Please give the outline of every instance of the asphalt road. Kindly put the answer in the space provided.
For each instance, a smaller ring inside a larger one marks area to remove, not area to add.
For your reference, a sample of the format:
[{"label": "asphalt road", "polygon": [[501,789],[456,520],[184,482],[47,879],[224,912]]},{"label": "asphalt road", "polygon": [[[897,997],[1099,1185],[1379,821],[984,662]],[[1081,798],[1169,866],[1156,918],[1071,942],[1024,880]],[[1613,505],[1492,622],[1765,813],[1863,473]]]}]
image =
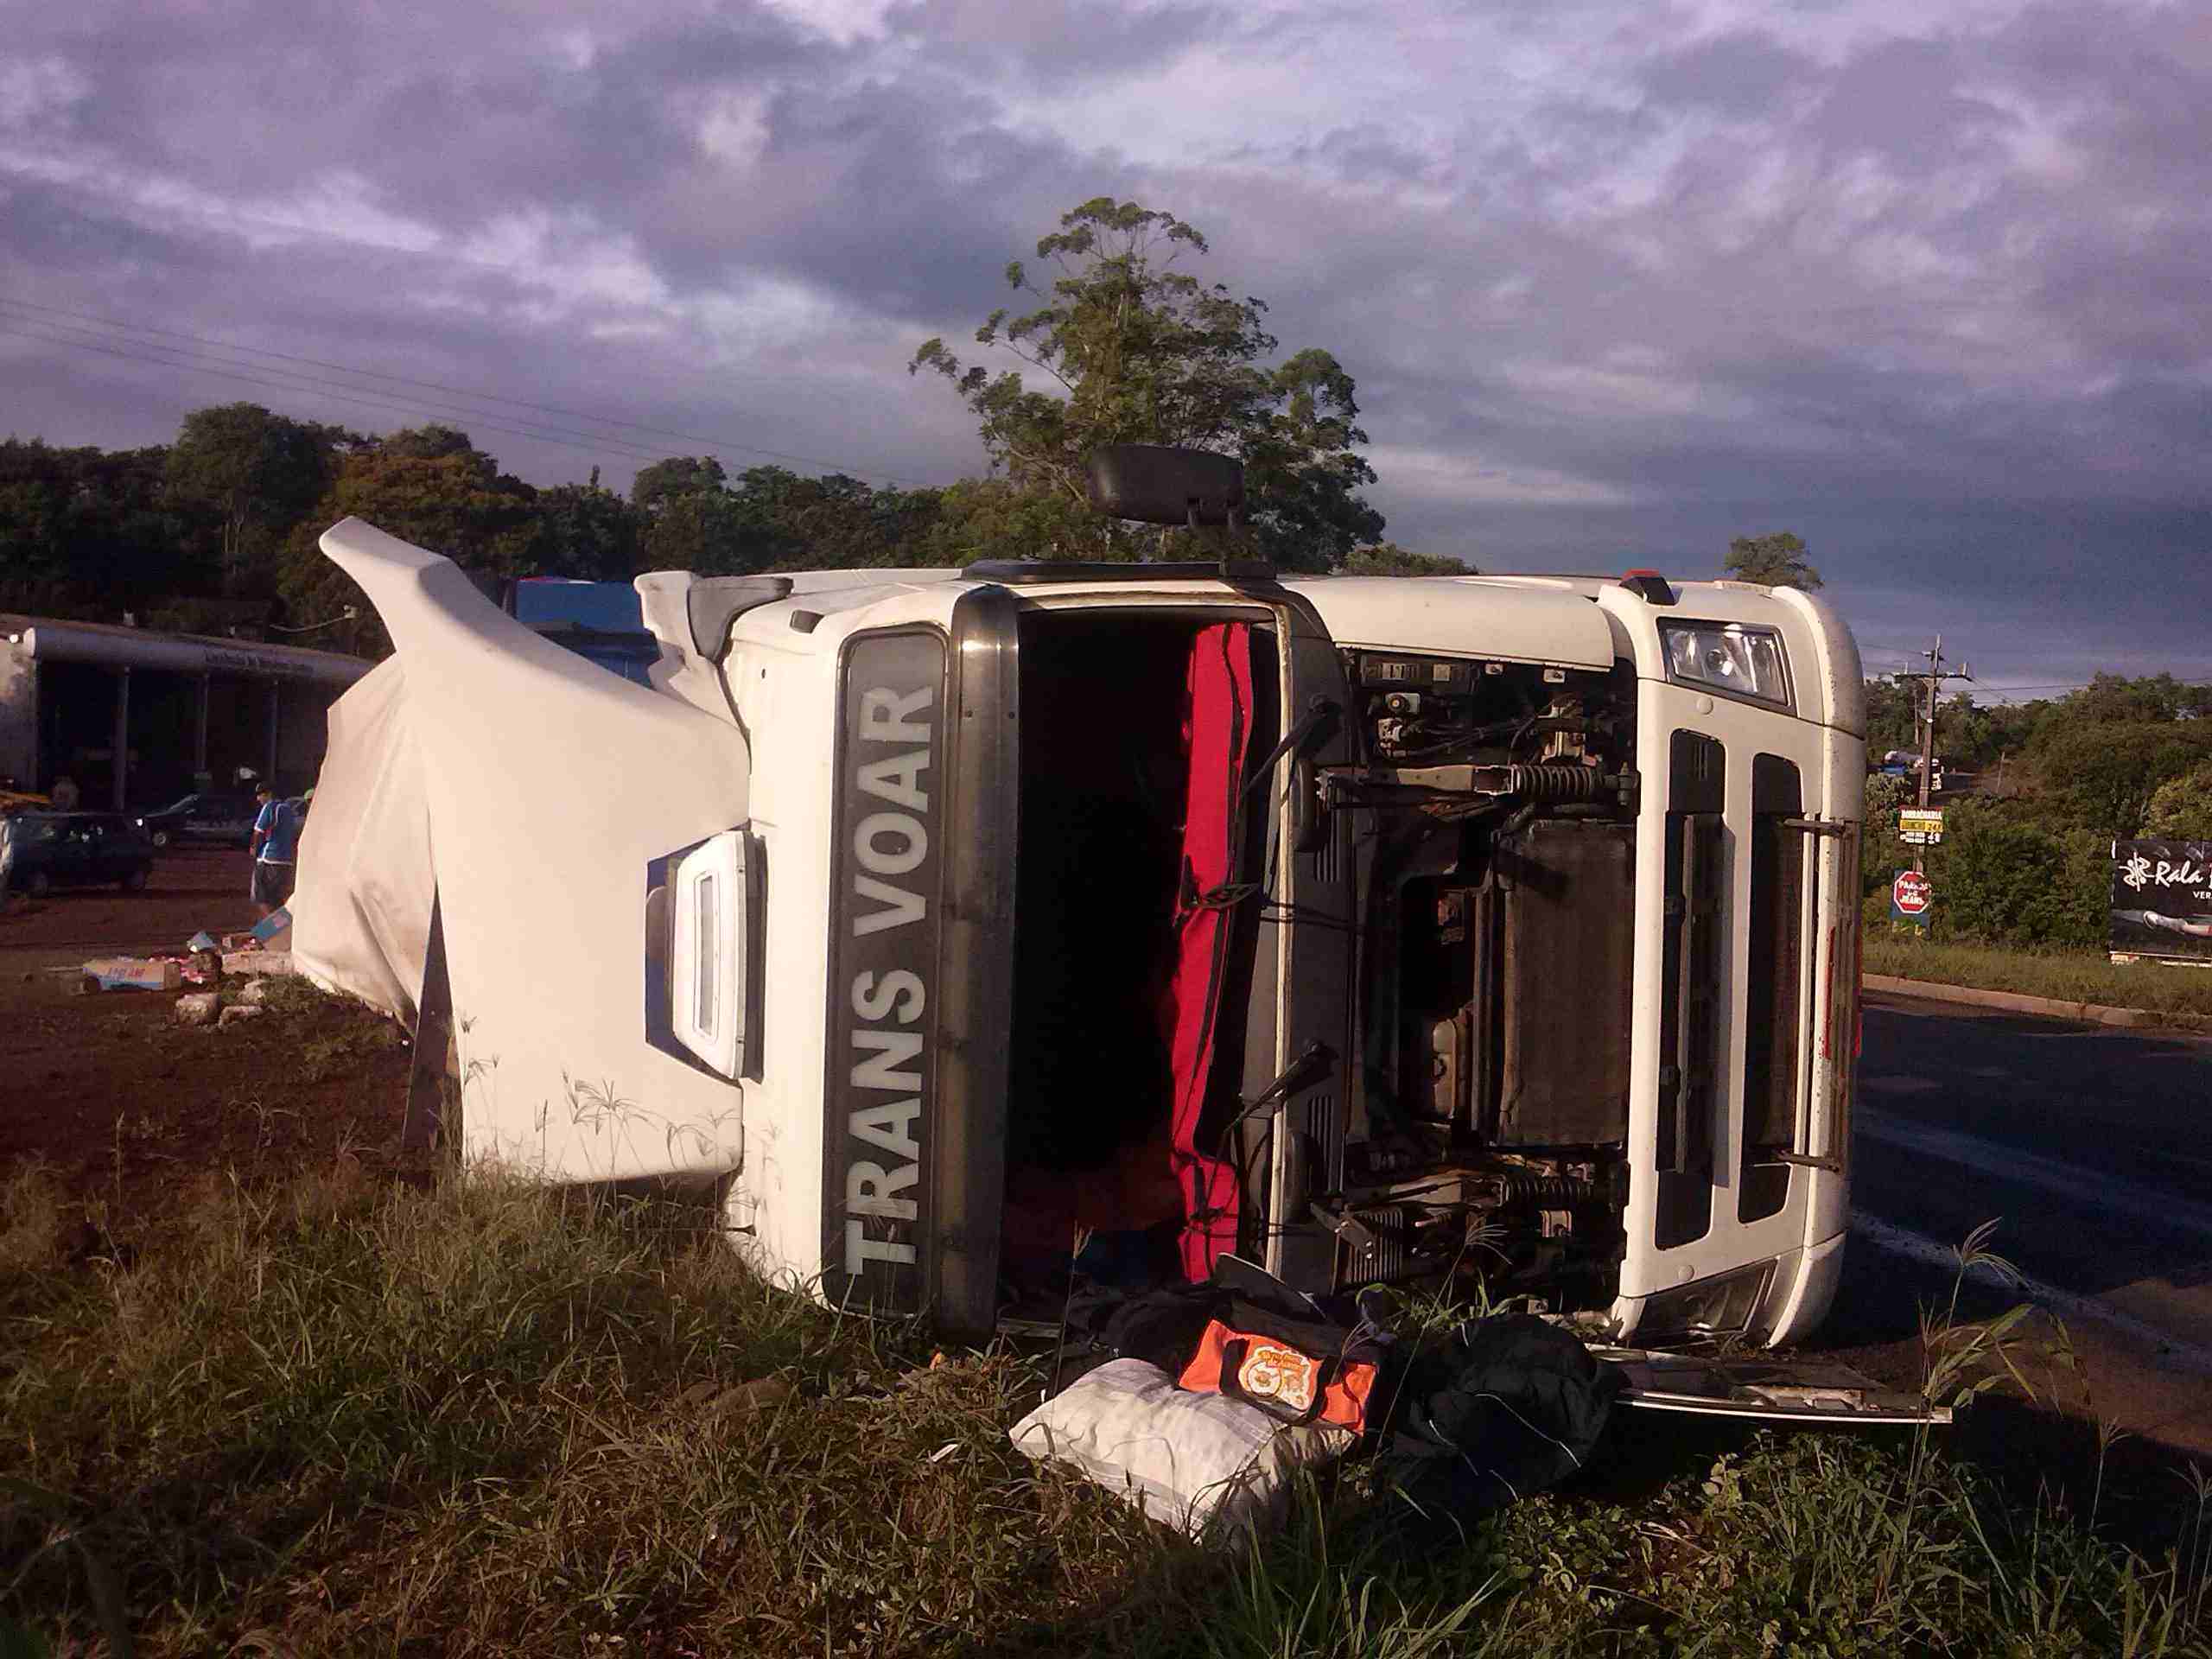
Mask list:
[{"label": "asphalt road", "polygon": [[2016,1284],[1980,1274],[1967,1300],[1976,1313],[2006,1301],[2035,1300],[2063,1319],[2088,1381],[2088,1407],[2139,1433],[2212,1452],[2212,1038],[2094,1027],[1885,995],[1868,995],[1854,1129],[1853,1236],[1828,1344],[1899,1361],[1917,1357],[1916,1307],[1945,1294],[1956,1269],[1953,1249],[1982,1222],[1998,1221],[1989,1246],[2019,1270]]}]

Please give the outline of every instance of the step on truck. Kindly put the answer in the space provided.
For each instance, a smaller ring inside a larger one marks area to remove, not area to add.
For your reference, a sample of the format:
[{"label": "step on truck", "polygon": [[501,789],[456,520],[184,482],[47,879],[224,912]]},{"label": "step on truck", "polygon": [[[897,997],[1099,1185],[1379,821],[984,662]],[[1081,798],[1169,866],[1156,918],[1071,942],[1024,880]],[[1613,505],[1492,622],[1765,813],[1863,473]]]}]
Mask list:
[{"label": "step on truck", "polygon": [[[304,860],[296,945],[310,971],[450,1034],[451,1080],[413,1093],[416,1131],[565,1180],[691,1176],[718,1182],[731,1232],[764,1268],[837,1305],[929,1316],[956,1333],[1058,1315],[1071,1255],[1109,1277],[1200,1276],[1231,1250],[1313,1291],[1480,1277],[1618,1345],[1790,1344],[1819,1321],[1836,1289],[1847,1226],[1866,721],[1856,647],[1828,605],[1789,588],[1627,576],[1306,577],[1251,563],[1011,563],[709,578],[664,571],[635,583],[659,656],[630,684],[503,615],[452,563],[349,518],[321,543],[377,606],[397,654],[340,704]],[[1220,458],[1127,447],[1094,461],[1094,499],[1118,517],[1200,529],[1236,519],[1242,478]]]}]

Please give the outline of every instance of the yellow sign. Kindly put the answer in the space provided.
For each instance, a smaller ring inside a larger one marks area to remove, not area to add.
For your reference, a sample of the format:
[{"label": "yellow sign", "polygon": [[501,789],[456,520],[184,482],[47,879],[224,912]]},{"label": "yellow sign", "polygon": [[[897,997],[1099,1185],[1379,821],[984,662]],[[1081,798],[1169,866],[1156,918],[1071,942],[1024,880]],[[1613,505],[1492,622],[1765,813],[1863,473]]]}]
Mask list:
[{"label": "yellow sign", "polygon": [[1907,844],[1922,845],[1940,844],[1942,839],[1943,809],[1908,809],[1900,810],[1900,841]]}]

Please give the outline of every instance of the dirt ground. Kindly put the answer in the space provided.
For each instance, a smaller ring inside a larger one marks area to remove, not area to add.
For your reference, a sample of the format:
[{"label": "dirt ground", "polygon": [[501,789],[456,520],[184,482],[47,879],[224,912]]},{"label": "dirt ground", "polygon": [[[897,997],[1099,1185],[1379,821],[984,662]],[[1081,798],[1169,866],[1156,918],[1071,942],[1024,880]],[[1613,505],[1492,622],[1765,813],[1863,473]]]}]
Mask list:
[{"label": "dirt ground", "polygon": [[132,894],[111,886],[55,889],[41,900],[12,895],[0,912],[0,963],[11,963],[16,954],[39,950],[62,953],[80,949],[85,956],[149,950],[178,951],[195,931],[241,931],[255,919],[248,893],[251,861],[243,849],[197,849],[172,850],[158,855],[146,889]]},{"label": "dirt ground", "polygon": [[209,1173],[258,1180],[324,1162],[346,1149],[370,1167],[397,1173],[406,1163],[397,1154],[410,1052],[398,1027],[363,1007],[311,992],[284,997],[266,1014],[220,1029],[177,1026],[170,1013],[181,992],[80,993],[78,976],[53,969],[99,955],[179,950],[194,931],[238,931],[252,921],[244,852],[193,850],[163,857],[146,892],[132,895],[112,889],[59,890],[36,904],[17,898],[0,917],[0,1179],[34,1160],[50,1166],[100,1227],[124,1237],[159,1211],[167,1197]]}]

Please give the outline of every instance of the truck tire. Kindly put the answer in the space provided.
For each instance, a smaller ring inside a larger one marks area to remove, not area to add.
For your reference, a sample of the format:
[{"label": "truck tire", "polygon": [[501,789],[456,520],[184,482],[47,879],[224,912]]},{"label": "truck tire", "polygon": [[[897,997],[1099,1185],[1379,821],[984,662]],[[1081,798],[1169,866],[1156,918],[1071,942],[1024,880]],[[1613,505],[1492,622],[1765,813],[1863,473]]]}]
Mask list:
[{"label": "truck tire", "polygon": [[30,898],[38,899],[45,897],[50,889],[50,879],[45,871],[35,869],[24,877],[22,884],[23,892]]},{"label": "truck tire", "polygon": [[165,849],[170,845],[171,833],[167,828],[159,828],[151,831],[149,837],[154,847],[158,849]]},{"label": "truck tire", "polygon": [[130,893],[142,892],[148,886],[149,874],[147,868],[140,867],[131,870],[121,879],[119,885],[124,891]]}]

